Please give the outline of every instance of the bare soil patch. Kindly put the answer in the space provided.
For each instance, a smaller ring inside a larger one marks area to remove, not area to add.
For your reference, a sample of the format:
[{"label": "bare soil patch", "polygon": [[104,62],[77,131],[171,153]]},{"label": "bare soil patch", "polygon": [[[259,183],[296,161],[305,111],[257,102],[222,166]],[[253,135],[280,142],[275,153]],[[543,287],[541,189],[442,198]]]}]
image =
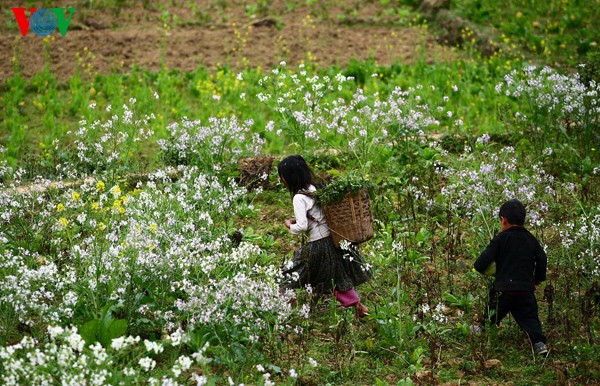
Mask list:
[{"label": "bare soil patch", "polygon": [[[22,37],[10,7],[2,9],[3,24],[0,28],[0,80],[4,81],[13,74],[17,66],[25,77],[30,77],[47,66],[62,80],[68,79],[78,69],[90,73],[127,72],[135,65],[157,71],[162,67],[190,72],[201,66],[211,69],[220,66],[269,68],[283,60],[292,66],[307,61],[325,66],[334,65],[344,66],[352,59],[371,59],[380,64],[411,63],[417,60],[446,60],[454,55],[449,49],[438,44],[425,27],[411,26],[397,17],[389,18],[382,16],[377,4],[365,5],[355,12],[351,20],[339,20],[340,10],[327,9],[328,17],[315,16],[315,10],[305,6],[286,12],[277,1],[265,14],[248,17],[247,5],[232,3],[227,9],[216,9],[213,2],[196,1],[198,7],[205,5],[206,9],[190,11],[194,1],[180,2],[190,8],[175,5],[167,9],[149,1],[146,8],[134,5],[118,8],[93,9],[77,6],[67,34],[63,36],[57,31],[48,38],[39,37],[30,30],[26,37]],[[10,3],[11,8],[20,5]],[[337,19],[328,14],[338,15]]]}]

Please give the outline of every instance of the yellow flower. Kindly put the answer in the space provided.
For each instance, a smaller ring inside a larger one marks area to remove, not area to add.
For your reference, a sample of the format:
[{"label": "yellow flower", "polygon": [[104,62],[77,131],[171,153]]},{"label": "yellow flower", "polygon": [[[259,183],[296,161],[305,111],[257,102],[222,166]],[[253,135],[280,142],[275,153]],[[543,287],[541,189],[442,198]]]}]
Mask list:
[{"label": "yellow flower", "polygon": [[523,16],[522,12],[518,11],[516,15],[517,18],[521,18]]},{"label": "yellow flower", "polygon": [[150,224],[149,228],[154,232],[158,231],[157,230],[157,224],[155,223],[151,223],[153,224]]},{"label": "yellow flower", "polygon": [[96,184],[96,188],[97,192],[103,192],[105,189],[105,183],[101,180],[99,180]]},{"label": "yellow flower", "polygon": [[38,264],[43,265],[45,265],[46,261],[45,257],[43,256],[38,256],[37,259]]},{"label": "yellow flower", "polygon": [[98,202],[95,202],[91,204],[91,208],[94,210],[99,210],[100,208],[100,206]]},{"label": "yellow flower", "polygon": [[64,210],[65,208],[63,204],[61,203],[59,203],[56,207],[57,212],[60,212]]},{"label": "yellow flower", "polygon": [[121,194],[121,189],[120,189],[119,185],[115,185],[110,189],[110,193],[112,193],[114,198],[118,198]]},{"label": "yellow flower", "polygon": [[121,200],[115,200],[112,206],[113,211],[120,213],[118,214],[122,214],[125,212],[125,208],[123,208]]},{"label": "yellow flower", "polygon": [[69,224],[69,220],[63,217],[62,217],[58,219],[59,224],[60,224],[64,227],[65,227]]},{"label": "yellow flower", "polygon": [[74,201],[78,201],[80,197],[80,194],[78,192],[74,191],[71,196]]},{"label": "yellow flower", "polygon": [[97,227],[100,231],[104,231],[102,230],[106,229],[106,225],[103,222],[99,222],[97,225]]}]

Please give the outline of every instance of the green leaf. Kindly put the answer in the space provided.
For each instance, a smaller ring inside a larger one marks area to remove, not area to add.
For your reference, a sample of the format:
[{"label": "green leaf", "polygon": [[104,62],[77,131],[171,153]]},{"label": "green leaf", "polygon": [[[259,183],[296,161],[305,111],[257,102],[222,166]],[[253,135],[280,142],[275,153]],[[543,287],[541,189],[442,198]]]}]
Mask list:
[{"label": "green leaf", "polygon": [[126,332],[127,326],[127,321],[124,319],[112,319],[108,324],[103,326],[100,330],[99,338],[99,342],[105,347],[109,346],[113,339],[123,336]]},{"label": "green leaf", "polygon": [[373,199],[373,192],[375,189],[375,184],[371,181],[363,177],[348,173],[340,173],[334,180],[322,189],[317,191],[316,195],[322,205],[331,204],[341,202],[348,193],[352,194],[364,190],[366,190]]},{"label": "green leaf", "polygon": [[96,320],[91,320],[85,323],[78,329],[79,333],[88,345],[94,343],[98,341],[99,333],[102,324],[100,320],[94,319]]},{"label": "green leaf", "polygon": [[444,300],[445,300],[452,306],[456,306],[459,304],[459,300],[453,295],[451,293],[445,292],[443,295]]}]

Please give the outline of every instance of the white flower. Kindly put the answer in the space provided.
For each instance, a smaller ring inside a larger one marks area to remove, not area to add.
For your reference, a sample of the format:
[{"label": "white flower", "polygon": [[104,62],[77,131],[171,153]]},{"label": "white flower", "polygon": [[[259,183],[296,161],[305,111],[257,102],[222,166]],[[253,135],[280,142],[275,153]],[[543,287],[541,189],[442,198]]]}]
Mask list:
[{"label": "white flower", "polygon": [[164,351],[164,347],[158,342],[152,342],[148,340],[144,340],[144,344],[148,352],[153,352],[157,354],[158,354]]},{"label": "white flower", "polygon": [[481,144],[488,143],[490,139],[491,138],[489,134],[486,133],[481,136],[477,138],[476,142]]},{"label": "white flower", "polygon": [[341,240],[339,243],[339,245],[340,249],[348,251],[352,250],[351,249],[351,243],[347,240]]},{"label": "white flower", "polygon": [[85,345],[85,341],[81,338],[82,337],[75,332],[77,331],[74,331],[68,336],[66,340],[73,350],[80,352],[82,351]]},{"label": "white flower", "polygon": [[156,363],[154,360],[148,357],[144,357],[140,359],[138,363],[142,368],[143,370],[147,372],[151,371],[155,367]]},{"label": "white flower", "polygon": [[192,374],[192,375],[197,383],[196,382],[196,386],[203,386],[207,384],[208,382],[206,376],[202,375],[201,376],[197,374]]},{"label": "white flower", "polygon": [[123,369],[123,374],[126,376],[135,376],[136,372],[133,368],[132,368],[127,367]]},{"label": "white flower", "polygon": [[177,362],[181,367],[182,370],[185,371],[189,369],[193,363],[193,362],[189,357],[185,356],[182,356],[178,358]]},{"label": "white flower", "polygon": [[125,339],[124,337],[120,337],[112,340],[111,345],[112,348],[117,351],[121,350],[124,347]]},{"label": "white flower", "polygon": [[64,329],[60,326],[48,326],[48,332],[51,338],[51,339],[55,339],[57,336],[62,334],[63,332],[64,334]]},{"label": "white flower", "polygon": [[169,336],[167,340],[169,340],[173,346],[177,346],[181,344],[181,343],[186,337],[185,333],[179,328]]},{"label": "white flower", "polygon": [[96,365],[101,365],[106,360],[108,356],[105,350],[99,342],[97,342],[94,344],[89,346],[92,351]]}]

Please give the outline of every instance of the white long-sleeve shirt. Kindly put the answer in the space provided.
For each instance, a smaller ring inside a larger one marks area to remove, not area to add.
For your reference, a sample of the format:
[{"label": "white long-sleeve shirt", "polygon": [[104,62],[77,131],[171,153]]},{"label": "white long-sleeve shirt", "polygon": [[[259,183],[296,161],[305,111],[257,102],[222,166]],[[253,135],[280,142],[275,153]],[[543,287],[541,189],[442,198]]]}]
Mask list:
[{"label": "white long-sleeve shirt", "polygon": [[[329,229],[326,223],[325,217],[321,207],[315,204],[315,199],[306,195],[298,193],[293,198],[294,216],[297,223],[290,225],[290,232],[293,234],[299,234],[308,231],[308,242],[319,240],[330,235]],[[311,193],[316,191],[316,188],[311,184],[308,190]],[[307,213],[311,215],[314,220],[308,218]]]}]

